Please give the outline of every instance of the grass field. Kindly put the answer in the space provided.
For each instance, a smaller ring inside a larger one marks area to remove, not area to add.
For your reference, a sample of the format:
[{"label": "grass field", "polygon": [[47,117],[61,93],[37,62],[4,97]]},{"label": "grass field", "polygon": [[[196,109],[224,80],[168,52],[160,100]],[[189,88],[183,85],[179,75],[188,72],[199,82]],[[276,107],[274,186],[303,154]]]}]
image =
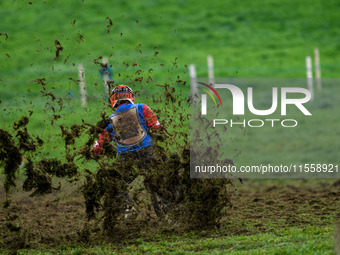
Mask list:
[{"label": "grass field", "polygon": [[[118,2],[114,4],[90,1],[33,2],[17,1],[1,1],[0,8],[2,20],[0,27],[1,66],[0,71],[2,122],[4,127],[8,128],[27,110],[34,111],[29,128],[31,132],[51,139],[45,150],[45,154],[50,153],[52,147],[57,154],[63,153],[57,148],[61,141],[56,133],[57,127],[62,124],[78,123],[83,119],[89,122],[95,122],[102,110],[109,114],[111,110],[102,102],[104,89],[94,60],[102,56],[107,56],[114,69],[114,80],[118,83],[127,83],[140,92],[137,101],[149,103],[155,109],[162,109],[162,103],[155,103],[150,100],[152,95],[161,95],[162,90],[154,85],[166,82],[177,87],[176,80],[188,81],[187,85],[178,87],[184,97],[189,95],[189,80],[186,66],[191,63],[197,64],[198,77],[207,77],[206,57],[209,53],[214,57],[216,77],[305,78],[305,55],[312,55],[314,47],[319,47],[320,51],[323,77],[332,78],[338,77],[340,62],[338,40],[339,30],[338,4],[335,0],[325,3],[321,1],[281,1],[279,5],[274,1],[253,1],[249,3],[234,1],[207,3],[201,2],[193,4],[189,1],[176,4],[176,1],[164,3],[133,2]],[[78,68],[79,63],[84,63],[89,101],[88,110],[84,111],[80,105],[78,79]],[[51,102],[50,97],[41,97],[41,85],[36,84],[36,79],[45,78],[47,92],[53,92],[54,96],[64,98],[64,108],[60,112],[58,104]],[[339,94],[336,88],[326,89],[317,99],[320,108],[328,99],[335,110],[337,98],[329,98]],[[332,110],[326,109],[320,114],[328,120],[328,129],[334,129],[339,123]],[[245,145],[250,148],[259,144],[259,138],[247,140],[239,145],[243,151]],[[44,128],[47,122],[53,120],[53,113],[62,117],[54,121],[56,127]],[[63,47],[57,60],[55,40],[59,41]],[[131,82],[137,77],[145,77],[142,82]],[[276,133],[265,137],[274,141]],[[266,154],[273,159],[277,155],[271,155],[272,149]],[[73,119],[66,118],[72,112]],[[319,122],[319,118],[314,117],[315,123]],[[149,75],[153,80],[145,81]],[[56,113],[51,110],[52,106],[56,109]],[[239,160],[246,160],[247,155]],[[253,129],[248,134],[252,136]],[[323,152],[328,150],[317,150]]]},{"label": "grass field", "polygon": [[[45,142],[36,158],[55,157],[64,160],[65,154],[59,125],[69,126],[86,122],[95,124],[100,118],[100,113],[112,114],[105,101],[103,83],[96,61],[106,55],[114,71],[115,84],[123,83],[131,86],[136,92],[136,101],[148,103],[157,113],[161,121],[167,125],[170,132],[189,132],[189,120],[187,130],[181,130],[175,126],[178,122],[178,113],[190,113],[186,105],[173,112],[170,118],[163,113],[165,108],[172,109],[162,100],[153,100],[152,96],[164,99],[163,88],[155,85],[168,84],[176,89],[175,95],[186,99],[190,94],[188,64],[196,64],[198,77],[207,78],[206,56],[214,56],[215,77],[238,78],[305,78],[305,57],[312,54],[315,47],[320,49],[322,78],[338,78],[340,65],[340,1],[271,0],[219,1],[115,1],[73,0],[45,1],[1,0],[0,5],[0,92],[1,128],[13,132],[13,122],[33,111],[27,130],[35,136],[39,135]],[[59,247],[55,244],[30,250],[20,250],[18,254],[37,254],[39,250],[54,253],[74,254],[157,253],[189,254],[196,252],[202,253],[261,254],[333,254],[335,223],[338,217],[339,201],[332,193],[339,194],[339,186],[334,184],[335,180],[309,180],[305,182],[295,181],[290,189],[286,182],[281,189],[266,192],[258,188],[280,187],[280,180],[258,180],[243,183],[232,201],[235,205],[228,216],[233,222],[225,221],[220,229],[201,233],[184,233],[151,238],[142,238],[134,243],[117,247],[113,244],[78,244]],[[338,153],[340,146],[337,138],[340,133],[339,103],[340,87],[335,84],[324,87],[307,106],[314,115],[308,120],[295,111],[291,116],[299,121],[299,128],[292,130],[266,128],[262,130],[250,129],[229,129],[228,155],[236,165],[267,163],[320,163],[339,163]],[[81,108],[78,79],[78,66],[84,64],[88,98],[88,109]],[[255,91],[260,106],[266,107],[269,93],[268,88],[264,86]],[[259,199],[255,193],[251,192],[253,188],[259,191],[261,201],[255,206],[253,200]],[[296,197],[291,200],[283,198],[281,194],[295,193]],[[274,211],[285,211],[280,217],[275,217],[270,213]],[[286,213],[287,206],[301,216]],[[58,56],[56,39],[63,48]],[[86,168],[94,169],[93,165],[85,163]],[[304,195],[306,200],[299,200],[298,195]],[[56,101],[49,95],[49,91],[55,95]],[[6,247],[1,247],[0,252],[7,252]],[[274,205],[266,204],[266,200],[273,201]],[[270,219],[260,216],[270,214]],[[0,192],[2,203],[5,195]],[[248,214],[246,210],[258,210]],[[43,78],[44,86],[38,83]],[[77,146],[85,141],[84,136]]]},{"label": "grass field", "polygon": [[122,253],[129,254],[220,254],[228,253],[229,254],[292,254],[333,254],[333,249],[334,229],[327,227],[307,227],[305,228],[292,228],[279,231],[272,233],[265,233],[257,235],[226,237],[217,236],[215,237],[203,237],[193,234],[179,237],[175,236],[169,240],[164,240],[149,242],[140,241],[136,244],[128,245],[124,248],[117,248],[111,245],[87,247],[77,246],[62,247],[48,252],[38,252],[34,250],[26,252],[18,252],[18,254],[51,254],[51,252],[58,254],[120,254]]}]

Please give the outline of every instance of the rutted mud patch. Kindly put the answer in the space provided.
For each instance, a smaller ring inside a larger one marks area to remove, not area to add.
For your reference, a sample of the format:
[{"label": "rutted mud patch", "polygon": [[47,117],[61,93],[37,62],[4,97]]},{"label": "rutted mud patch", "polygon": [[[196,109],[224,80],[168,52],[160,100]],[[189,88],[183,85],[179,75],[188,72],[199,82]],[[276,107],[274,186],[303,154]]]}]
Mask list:
[{"label": "rutted mud patch", "polygon": [[[47,245],[74,244],[81,242],[82,229],[86,221],[85,213],[83,207],[84,201],[78,187],[65,185],[61,192],[54,192],[48,195],[36,198],[32,198],[29,192],[11,192],[12,203],[6,208],[0,207],[0,246],[14,251],[23,248],[29,248],[42,247]],[[0,203],[4,203],[4,190],[0,188]]]},{"label": "rutted mud patch", "polygon": [[[224,236],[256,234],[266,232],[275,231],[279,228],[288,228],[294,226],[305,226],[306,224],[331,225],[335,223],[340,209],[340,190],[332,185],[334,180],[309,181],[293,180],[274,180],[270,182],[258,180],[246,180],[244,185],[238,185],[238,190],[232,198],[233,206],[227,210],[226,214],[220,221],[221,225],[218,230],[219,234]],[[46,196],[35,198],[30,197],[28,192],[12,192],[12,204],[7,208],[0,207],[0,246],[9,248],[14,250],[22,248],[38,248],[44,250],[44,247],[53,247],[68,244],[99,244],[108,239],[105,235],[101,235],[101,229],[96,220],[87,221],[83,196],[79,189],[79,184],[74,186],[63,183],[61,192],[54,192]],[[144,240],[152,239],[155,233],[167,232],[180,234],[182,230],[159,225],[154,213],[145,224],[142,234]],[[135,229],[134,222],[142,222],[139,217],[132,220],[127,220],[116,229],[121,234],[128,234],[119,242],[134,243],[137,236],[130,233],[129,229]],[[0,187],[0,203],[5,202],[4,189]],[[143,207],[140,217],[144,217],[148,215],[148,209]],[[136,182],[135,189],[141,188]],[[217,234],[215,232],[211,232],[212,237]],[[141,199],[146,199],[143,193]],[[208,231],[205,235],[210,235]],[[273,202],[268,204],[269,200]],[[140,193],[136,190],[136,194]],[[311,205],[310,201],[314,201]]]},{"label": "rutted mud patch", "polygon": [[296,226],[305,226],[306,224],[325,225],[334,225],[340,218],[340,189],[333,184],[337,182],[331,179],[325,180],[309,180],[293,179],[275,180],[245,180],[245,184],[239,187],[232,197],[233,205],[227,213],[227,216],[222,219],[222,224],[228,228],[232,225],[231,234],[256,234],[260,232],[274,231],[280,228],[286,228]]}]

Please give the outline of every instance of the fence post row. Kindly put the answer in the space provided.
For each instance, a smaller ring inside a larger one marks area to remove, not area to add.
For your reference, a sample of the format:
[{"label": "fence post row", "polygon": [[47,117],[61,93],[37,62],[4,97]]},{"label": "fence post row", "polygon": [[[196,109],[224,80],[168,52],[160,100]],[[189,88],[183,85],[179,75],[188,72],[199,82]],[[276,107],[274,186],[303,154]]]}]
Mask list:
[{"label": "fence post row", "polygon": [[[311,93],[311,97],[312,101],[314,99],[313,78],[313,72],[312,59],[309,55],[306,58],[306,63],[307,85],[308,89]],[[198,96],[196,83],[197,79],[197,77],[195,65],[191,64],[190,66],[189,64],[190,83],[191,89],[191,94],[194,98],[194,102],[197,102]],[[315,48],[314,50],[315,66],[315,70],[316,84],[318,91],[321,91],[322,87],[321,78],[321,72],[319,52],[318,48]],[[214,70],[213,57],[210,55],[207,56],[208,72],[209,84],[213,86],[214,88],[215,84],[214,75]]]},{"label": "fence post row", "polygon": [[[193,101],[197,102],[198,98],[197,83],[197,77],[196,68],[194,64],[190,64],[189,67],[191,94],[193,97]],[[314,99],[313,80],[313,76],[312,59],[309,55],[306,58],[306,63],[307,85],[308,89],[311,93],[312,100]],[[81,63],[78,68],[79,72],[80,88],[82,105],[85,109],[86,106],[86,97],[85,78],[85,74],[84,67]],[[314,49],[315,65],[315,69],[317,88],[320,92],[322,88],[321,79],[321,73],[319,53],[318,47]],[[208,57],[207,55],[208,72],[209,84],[215,87],[214,74],[214,69],[213,58],[210,54]],[[106,96],[109,97],[109,87],[108,83],[110,80],[110,73],[104,70],[103,77],[105,92]],[[107,58],[103,58],[103,64],[108,67],[109,64]]]}]

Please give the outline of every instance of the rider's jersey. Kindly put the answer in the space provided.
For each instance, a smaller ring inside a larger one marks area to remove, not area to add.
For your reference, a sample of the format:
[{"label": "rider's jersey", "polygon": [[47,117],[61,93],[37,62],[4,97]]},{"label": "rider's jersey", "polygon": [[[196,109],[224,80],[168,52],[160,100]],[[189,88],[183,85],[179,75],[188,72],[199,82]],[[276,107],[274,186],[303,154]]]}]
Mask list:
[{"label": "rider's jersey", "polygon": [[149,133],[150,129],[159,129],[160,124],[156,116],[146,104],[120,104],[109,118],[111,122],[105,129],[105,130],[100,136],[93,147],[95,153],[102,152],[103,140],[111,138],[117,145],[117,151],[119,155],[127,152],[136,151],[142,148],[152,145],[152,139]]}]

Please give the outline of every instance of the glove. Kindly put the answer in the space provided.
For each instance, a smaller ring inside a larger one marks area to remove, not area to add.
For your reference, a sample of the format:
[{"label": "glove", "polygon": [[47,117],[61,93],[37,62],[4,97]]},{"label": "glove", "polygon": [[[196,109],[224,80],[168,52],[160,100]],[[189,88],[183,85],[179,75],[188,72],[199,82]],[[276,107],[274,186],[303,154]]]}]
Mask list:
[{"label": "glove", "polygon": [[92,151],[95,156],[105,155],[104,154],[104,148],[103,150],[104,141],[107,140],[109,141],[110,136],[108,132],[104,131],[100,134],[100,135],[98,140],[96,141],[95,142],[92,148]]},{"label": "glove", "polygon": [[103,140],[99,140],[95,141],[95,142],[92,148],[92,153],[96,156],[104,155],[103,144]]}]

